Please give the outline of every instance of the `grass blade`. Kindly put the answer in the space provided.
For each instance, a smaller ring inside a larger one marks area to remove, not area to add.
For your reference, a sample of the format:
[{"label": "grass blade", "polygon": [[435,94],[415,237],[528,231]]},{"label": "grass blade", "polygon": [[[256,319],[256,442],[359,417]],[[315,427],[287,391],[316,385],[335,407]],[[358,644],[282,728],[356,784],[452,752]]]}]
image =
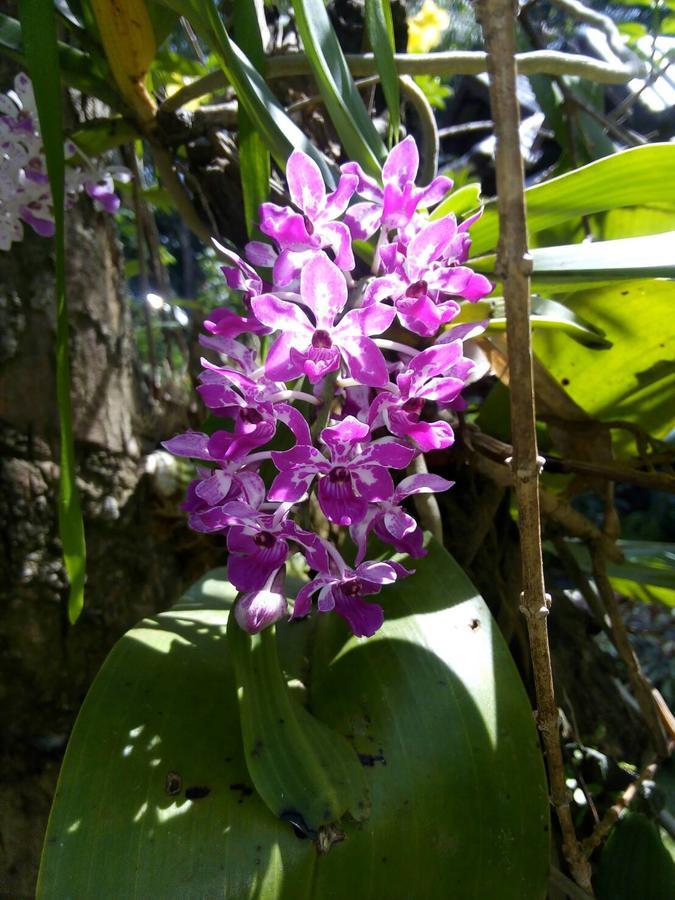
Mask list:
[{"label": "grass blade", "polygon": [[365,0],[365,15],[368,37],[374,56],[389,113],[389,142],[392,146],[398,139],[400,131],[400,94],[398,76],[394,58],[395,46],[390,0]]},{"label": "grass blade", "polygon": [[[271,167],[269,150],[244,106],[240,105],[238,109],[238,125],[240,172],[247,232],[250,238],[254,236],[260,205],[268,199]],[[242,48],[258,71],[264,70],[264,49],[257,16],[256,0],[234,0],[233,17],[235,33]]]},{"label": "grass blade", "polygon": [[360,163],[365,170],[376,177],[380,172],[381,164],[386,156],[386,150],[356,87],[334,31],[331,25],[322,0],[294,0],[293,5],[298,30],[328,113],[349,158]]},{"label": "grass blade", "polygon": [[54,8],[50,0],[22,0],[20,9],[25,55],[34,90],[53,201],[55,225],[57,322],[56,351],[56,376],[60,431],[60,473],[58,507],[59,528],[65,566],[69,581],[68,616],[71,623],[76,621],[83,607],[86,558],[84,529],[75,472],[75,460],[70,391],[70,376],[68,311],[65,287],[65,247],[64,222],[65,178],[64,145],[58,51]]}]

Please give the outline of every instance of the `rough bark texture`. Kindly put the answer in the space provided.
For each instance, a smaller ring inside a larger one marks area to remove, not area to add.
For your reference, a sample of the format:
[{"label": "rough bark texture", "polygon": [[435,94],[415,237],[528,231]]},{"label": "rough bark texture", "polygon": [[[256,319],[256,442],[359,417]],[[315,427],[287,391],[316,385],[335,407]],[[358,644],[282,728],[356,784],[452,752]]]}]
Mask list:
[{"label": "rough bark texture", "polygon": [[64,617],[65,581],[56,526],[57,449],[58,441],[55,396],[53,268],[50,242],[31,234],[10,253],[0,255],[0,518],[4,524],[0,546],[0,704],[3,726],[0,742],[0,897],[32,897],[42,840],[63,749],[79,706],[106,653],[122,632],[143,616],[171,605],[182,588],[214,561],[217,544],[201,545],[185,529],[175,499],[159,498],[144,470],[144,454],[156,449],[157,440],[180,429],[181,409],[152,411],[139,391],[128,312],[121,288],[118,254],[112,223],[82,202],[68,216],[68,289],[71,311],[74,424],[88,549],[87,606],[79,623],[70,629]]}]

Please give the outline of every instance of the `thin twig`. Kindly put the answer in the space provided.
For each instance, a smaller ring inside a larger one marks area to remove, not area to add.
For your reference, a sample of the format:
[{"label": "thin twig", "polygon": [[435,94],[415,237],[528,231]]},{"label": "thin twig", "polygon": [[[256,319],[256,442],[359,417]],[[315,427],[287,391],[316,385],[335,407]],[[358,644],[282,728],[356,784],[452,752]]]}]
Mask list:
[{"label": "thin twig", "polygon": [[523,582],[522,609],[527,622],[537,702],[537,721],[545,749],[552,801],[561,827],[563,852],[576,883],[591,892],[591,873],[576,836],[569,803],[559,731],[559,716],[554,693],[547,625],[550,600],[545,593],[540,526],[539,474],[534,401],[534,385],[529,315],[530,309],[529,275],[531,264],[528,255],[522,159],[520,151],[514,12],[512,0],[479,0],[478,13],[488,54],[491,110],[495,124],[497,189],[500,235],[497,256],[497,268],[503,281],[511,378],[511,427],[513,438],[513,468],[518,509]]},{"label": "thin twig", "polygon": [[[516,54],[516,60],[519,74],[528,75],[542,74],[563,76],[568,75],[582,77],[598,83],[613,84],[625,84],[638,74],[631,66],[614,66],[591,57],[547,50]],[[449,51],[438,53],[414,54],[395,54],[395,64],[399,75],[477,75],[487,72],[487,55],[481,51]],[[178,90],[160,106],[163,111],[174,112],[192,100],[222,89],[229,83],[223,72],[218,70],[194,81]],[[286,53],[267,57],[265,75],[267,79],[311,75],[312,70],[305,53]],[[356,77],[368,77],[377,75],[377,66],[373,53],[360,54],[346,54],[346,60],[352,75]]]},{"label": "thin twig", "polygon": [[658,767],[657,761],[653,761],[644,768],[637,778],[633,781],[616,802],[606,812],[589,837],[582,842],[583,852],[589,857],[604,841],[624,810],[628,808],[637,795],[643,782],[654,778]]},{"label": "thin twig", "polygon": [[671,493],[675,493],[675,476],[666,473],[656,472],[643,472],[625,465],[617,464],[604,464],[579,460],[560,459],[551,457],[546,457],[547,471],[556,472],[585,474],[591,476],[615,482],[629,483],[649,489]]},{"label": "thin twig", "polygon": [[629,680],[651,738],[651,742],[658,757],[663,758],[668,754],[668,745],[662,728],[658,709],[653,696],[651,686],[642,672],[639,662],[629,638],[627,629],[621,613],[615,593],[607,575],[606,564],[603,552],[597,545],[591,545],[589,549],[591,554],[593,575],[598,591],[610,621],[614,645],[626,666]]}]

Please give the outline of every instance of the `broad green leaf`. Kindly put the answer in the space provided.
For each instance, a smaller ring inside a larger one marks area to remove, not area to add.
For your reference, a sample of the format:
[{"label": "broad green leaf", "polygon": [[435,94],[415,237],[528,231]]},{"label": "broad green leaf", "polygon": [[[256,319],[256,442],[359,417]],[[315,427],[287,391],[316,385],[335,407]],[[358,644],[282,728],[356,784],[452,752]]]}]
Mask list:
[{"label": "broad green leaf", "polygon": [[[270,152],[243,105],[238,107],[238,138],[241,181],[247,233],[250,238],[255,235],[259,206],[269,198],[269,182],[271,171]],[[258,25],[255,0],[235,0],[233,11],[235,34],[242,48],[258,71],[263,71],[265,62],[261,33]]]},{"label": "broad green leaf", "polygon": [[642,814],[628,811],[614,827],[600,856],[598,870],[594,882],[597,897],[601,900],[667,900],[675,895],[675,863],[662,841],[657,826]]},{"label": "broad green leaf", "polygon": [[672,313],[675,299],[675,283],[657,279],[625,282],[575,293],[559,298],[575,313],[603,332],[613,347],[602,351],[602,359],[594,349],[581,346],[564,335],[551,331],[535,333],[532,341],[535,353],[578,405],[591,415],[606,420],[628,420],[656,437],[664,437],[673,427],[674,409],[672,400],[675,383],[675,320]]},{"label": "broad green leaf", "polygon": [[396,144],[400,131],[400,93],[398,77],[394,56],[395,50],[395,42],[390,0],[365,0],[365,17],[369,43],[373,52],[389,114],[389,144]]},{"label": "broad green leaf", "polygon": [[[605,348],[611,346],[611,342],[607,341],[603,332],[562,303],[536,295],[532,295],[530,322],[533,330],[550,329],[565,333],[580,343],[588,347]],[[475,322],[488,321],[487,332],[504,332],[506,328],[505,307],[503,297],[492,297],[475,303],[462,303],[460,315],[453,321],[452,325],[464,322]]]},{"label": "broad green leaf", "polygon": [[349,158],[360,163],[366,171],[375,176],[380,174],[381,164],[386,156],[386,150],[356,87],[322,0],[293,0],[296,23],[306,53],[328,113]]},{"label": "broad green leaf", "polygon": [[[647,236],[531,249],[533,287],[545,286],[552,292],[559,293],[572,289],[577,290],[600,283],[604,284],[641,278],[675,278],[675,231],[659,234],[652,234]],[[497,257],[490,255],[472,261],[473,270],[489,274],[493,273]]]},{"label": "broad green leaf", "polygon": [[[617,592],[632,599],[644,602],[658,601],[670,606],[675,606],[675,544],[650,541],[619,540],[617,543],[626,560],[620,564],[608,562],[607,569],[611,582]],[[583,571],[590,575],[592,571],[592,565],[589,553],[585,545],[569,540],[567,544]]]},{"label": "broad green leaf", "polygon": [[[664,200],[664,185],[675,183],[675,145],[662,143],[633,148],[599,160],[550,180],[526,189],[528,230],[532,234],[565,221],[620,207],[643,205]],[[472,253],[477,256],[496,248],[498,238],[498,222],[496,200],[486,204],[483,217],[471,227]]]},{"label": "broad green leaf", "polygon": [[145,0],[149,16],[152,24],[156,45],[158,49],[169,36],[178,23],[179,17],[175,11],[168,8],[162,3],[157,0]]},{"label": "broad green leaf", "polygon": [[320,856],[312,842],[296,838],[289,824],[274,817],[255,792],[246,767],[237,707],[235,677],[226,642],[227,613],[235,594],[220,570],[207,576],[171,611],[139,623],[112,651],[85,700],[68,747],[47,832],[37,898],[102,896],[137,900],[158,897],[288,900],[448,898],[448,890],[463,900],[544,900],[548,866],[548,801],[543,767],[530,706],[507,648],[480,597],[456,564],[438,545],[431,544],[429,556],[415,562],[416,574],[381,595],[388,613],[382,631],[369,641],[352,638],[338,616],[314,614],[309,620],[278,626],[280,658],[288,678],[304,683],[312,715],[347,738],[361,758],[373,803],[371,818],[360,824],[343,823],[345,839]]},{"label": "broad green leaf", "polygon": [[452,191],[433,211],[429,217],[432,220],[436,220],[450,214],[454,214],[460,216],[479,208],[480,204],[481,190],[481,186],[479,182],[467,184],[455,191]]},{"label": "broad green leaf", "polygon": [[627,280],[633,278],[675,278],[675,230],[661,234],[607,241],[577,244],[559,247],[532,249],[533,275],[539,282],[550,278],[556,281],[600,280],[605,281],[610,278]]},{"label": "broad green leaf", "polygon": [[258,793],[275,816],[298,824],[308,834],[316,837],[325,826],[338,823],[347,812],[356,820],[366,819],[370,811],[367,782],[358,758],[346,739],[314,718],[290,696],[278,660],[275,629],[266,629],[260,634],[251,636],[242,631],[232,615],[228,624],[228,647],[232,655],[239,689],[239,708],[247,769]]},{"label": "broad green leaf", "polygon": [[23,39],[29,75],[32,79],[52,197],[55,226],[56,358],[56,383],[60,433],[58,517],[64,564],[69,582],[68,617],[72,625],[77,620],[83,608],[86,559],[84,528],[77,485],[70,391],[69,329],[65,279],[65,244],[64,221],[65,184],[64,136],[63,131],[56,19],[52,0],[22,0],[20,8]]},{"label": "broad green leaf", "polygon": [[[54,71],[53,76],[60,74],[65,83],[87,94],[98,98],[118,110],[123,104],[119,95],[101,74],[100,67],[104,65],[103,59],[93,60],[91,56],[62,42],[58,42],[58,69]],[[22,30],[20,22],[4,14],[0,14],[0,49],[8,56],[23,66],[30,67],[30,61],[22,40]]]}]

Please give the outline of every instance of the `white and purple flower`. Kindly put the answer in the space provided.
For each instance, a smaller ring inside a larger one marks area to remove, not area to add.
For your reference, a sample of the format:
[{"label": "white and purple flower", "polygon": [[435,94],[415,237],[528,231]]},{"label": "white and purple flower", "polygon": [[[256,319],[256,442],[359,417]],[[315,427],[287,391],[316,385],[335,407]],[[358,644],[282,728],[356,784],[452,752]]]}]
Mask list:
[{"label": "white and purple flower", "polygon": [[[291,552],[302,552],[311,576],[294,601],[291,619],[309,615],[316,594],[318,612],[337,612],[359,638],[372,636],[383,624],[384,607],[368,598],[410,573],[397,562],[366,560],[370,534],[414,558],[425,554],[422,529],[404,504],[414,494],[447,491],[453,484],[435,474],[400,476],[418,453],[448,448],[455,440],[447,411],[462,408],[461,392],[476,369],[464,342],[482,331],[482,324],[460,325],[441,331],[459,313],[461,301],[485,297],[492,285],[466,265],[471,219],[458,226],[452,215],[430,223],[423,213],[446,194],[452,183],[441,176],[424,189],[414,185],[419,155],[411,137],[393,149],[383,168],[381,185],[354,164],[346,164],[335,192],[327,194],[318,166],[298,150],[290,156],[286,170],[292,206],[262,205],[260,228],[272,241],[248,243],[245,260],[225,248],[218,248],[228,263],[222,268],[230,288],[239,292],[246,314],[223,308],[211,312],[201,344],[221,357],[217,363],[204,360],[198,391],[209,410],[229,430],[179,435],[164,444],[170,451],[202,462],[184,505],[196,531],[225,532],[230,580],[241,593],[235,607],[236,620],[252,634],[282,618],[289,608],[282,581]],[[328,523],[322,535],[347,527],[357,550],[353,563],[346,563],[333,540],[310,531],[294,516],[312,494]],[[369,274],[358,272],[351,239],[369,237],[379,230],[373,267]],[[410,336],[407,344],[391,339],[388,331],[396,318]],[[279,449],[281,437],[294,440],[289,449]],[[277,434],[279,421],[289,430]]]}]

